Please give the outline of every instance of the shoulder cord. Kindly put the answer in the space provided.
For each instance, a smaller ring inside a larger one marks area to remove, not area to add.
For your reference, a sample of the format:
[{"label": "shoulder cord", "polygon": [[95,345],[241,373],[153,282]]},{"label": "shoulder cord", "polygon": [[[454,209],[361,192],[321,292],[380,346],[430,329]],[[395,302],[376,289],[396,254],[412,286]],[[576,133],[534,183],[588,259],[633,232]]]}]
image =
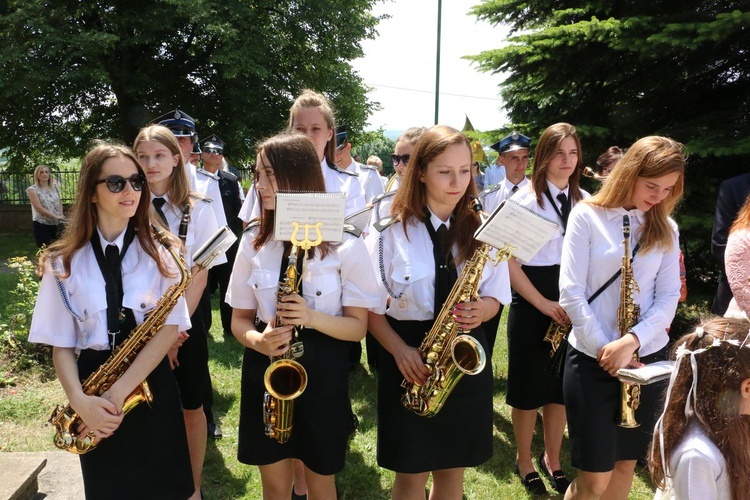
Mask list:
[{"label": "shoulder cord", "polygon": [[53,262],[52,265],[53,275],[59,292],[63,303],[67,311],[77,320],[82,323],[83,323],[88,315],[86,310],[84,310],[84,316],[83,318],[75,312],[73,310],[70,304],[69,298],[63,282],[59,277],[57,272],[58,270],[57,266],[57,262]]},{"label": "shoulder cord", "polygon": [[380,233],[378,242],[379,256],[379,263],[380,277],[385,289],[391,298],[398,299],[403,296],[403,292],[396,295],[389,286],[387,282],[387,278],[385,272],[384,263],[383,248],[384,242],[382,233]]}]

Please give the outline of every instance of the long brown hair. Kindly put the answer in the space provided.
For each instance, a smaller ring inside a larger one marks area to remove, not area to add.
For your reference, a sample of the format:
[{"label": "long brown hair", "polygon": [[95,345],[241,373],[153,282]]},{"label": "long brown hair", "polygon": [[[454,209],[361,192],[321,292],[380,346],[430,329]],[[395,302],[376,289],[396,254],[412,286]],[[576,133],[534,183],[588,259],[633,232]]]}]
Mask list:
[{"label": "long brown hair", "polygon": [[[717,447],[725,458],[729,482],[733,500],[745,499],[750,488],[750,416],[740,414],[742,396],[740,390],[742,382],[750,377],[750,320],[736,318],[713,317],[703,322],[696,331],[683,336],[673,349],[672,359],[676,358],[680,348],[695,352],[701,348],[705,351],[694,354],[697,367],[696,373],[691,369],[691,354],[681,356],[675,367],[676,373],[665,406],[661,429],[667,470],[671,469],[671,454],[684,438],[691,425],[698,425]],[[664,489],[668,473],[664,469],[661,457],[662,453],[659,433],[655,432],[649,460],[649,467],[655,484]],[[697,385],[690,418],[686,416],[686,405],[696,375]]]},{"label": "long brown hair", "polygon": [[[403,183],[396,192],[392,207],[392,214],[402,220],[404,233],[407,233],[407,225],[423,221],[428,217],[425,184],[419,179],[426,171],[430,163],[451,145],[465,145],[471,159],[471,148],[468,138],[458,130],[444,125],[436,125],[423,132],[416,144],[404,177]],[[457,244],[459,253],[455,260],[458,263],[468,260],[480,244],[472,235],[480,224],[479,216],[471,208],[473,204],[472,198],[477,196],[476,186],[472,178],[464,195],[458,202],[453,213],[455,219],[450,225],[448,236],[450,245]]]},{"label": "long brown hair", "polygon": [[[44,272],[46,261],[62,256],[63,268],[60,274],[64,278],[70,275],[70,263],[74,253],[88,244],[97,227],[98,215],[96,204],[92,202],[103,165],[110,158],[122,158],[132,161],[140,175],[145,175],[132,151],[123,145],[102,142],[89,151],[82,161],[76,199],[70,214],[68,225],[62,237],[42,253],[39,261],[38,272]],[[153,238],[149,219],[150,193],[147,183],[144,182],[136,212],[129,223],[134,229],[141,248],[157,263],[160,273],[165,276],[171,275],[166,265],[161,259],[157,249],[157,244]]]},{"label": "long brown hair", "polygon": [[[258,156],[263,155],[272,168],[277,185],[277,192],[325,192],[325,182],[321,171],[317,153],[313,144],[308,137],[301,134],[283,133],[264,140],[257,146]],[[252,244],[257,251],[270,240],[273,234],[275,215],[275,210],[264,209],[262,197],[258,196],[261,214],[259,232]],[[326,241],[308,251],[308,257],[312,258],[315,254],[316,249],[321,252],[320,259],[324,258],[329,250],[329,245]],[[263,167],[259,161],[256,165],[256,170]],[[289,242],[285,242],[285,248],[290,246]]]},{"label": "long brown hair", "polygon": [[745,229],[750,228],[750,194],[746,199],[738,213],[735,220],[732,225],[730,229],[730,234],[736,230]]},{"label": "long brown hair", "polygon": [[658,136],[647,136],[634,143],[616,165],[598,193],[583,202],[607,208],[618,208],[629,204],[638,178],[656,178],[675,172],[679,173],[679,177],[670,194],[645,213],[645,221],[639,230],[639,242],[644,253],[654,248],[669,250],[673,243],[673,232],[668,219],[683,192],[684,175],[686,159],[685,149],[682,144],[670,138]]},{"label": "long brown hair", "polygon": [[568,195],[573,202],[581,201],[582,197],[579,187],[580,176],[583,166],[583,154],[580,140],[573,125],[562,122],[547,127],[542,134],[534,150],[533,168],[531,176],[531,185],[536,197],[538,205],[543,208],[544,204],[543,194],[547,188],[547,168],[549,163],[559,151],[561,142],[568,137],[572,137],[575,141],[578,153],[578,159],[574,170],[568,180],[569,186]]},{"label": "long brown hair", "polygon": [[193,204],[191,198],[190,185],[189,180],[185,166],[185,162],[179,144],[174,135],[168,128],[158,125],[151,125],[141,129],[138,134],[133,144],[132,150],[137,155],[137,151],[138,147],[141,143],[151,141],[158,142],[167,147],[171,154],[178,156],[178,165],[172,169],[169,179],[169,188],[167,193],[170,204],[177,207],[181,210],[187,203],[192,208]]},{"label": "long brown hair", "polygon": [[324,156],[328,164],[332,166],[335,165],[335,160],[336,142],[334,110],[329,100],[322,94],[306,88],[294,102],[289,111],[289,117],[287,131],[293,132],[295,111],[300,108],[317,108],[324,117],[327,127],[333,132],[325,147]]}]

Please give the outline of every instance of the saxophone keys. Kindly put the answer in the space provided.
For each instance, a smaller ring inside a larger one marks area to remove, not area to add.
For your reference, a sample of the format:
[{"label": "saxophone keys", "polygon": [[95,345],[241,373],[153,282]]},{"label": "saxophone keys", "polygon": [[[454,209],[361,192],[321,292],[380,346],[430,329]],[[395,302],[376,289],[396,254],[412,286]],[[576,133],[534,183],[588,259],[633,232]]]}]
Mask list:
[{"label": "saxophone keys", "polygon": [[291,354],[294,359],[300,358],[304,353],[304,346],[302,342],[296,342],[291,345],[290,350]]}]

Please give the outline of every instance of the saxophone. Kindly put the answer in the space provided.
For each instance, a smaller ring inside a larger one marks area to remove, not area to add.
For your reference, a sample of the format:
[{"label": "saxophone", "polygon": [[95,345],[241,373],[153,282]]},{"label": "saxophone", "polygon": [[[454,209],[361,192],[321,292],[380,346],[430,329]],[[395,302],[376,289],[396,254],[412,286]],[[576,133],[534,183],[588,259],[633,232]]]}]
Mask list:
[{"label": "saxophone", "polygon": [[[620,304],[617,310],[617,320],[620,337],[628,334],[631,329],[638,321],[640,313],[640,307],[635,301],[634,295],[638,290],[638,285],[634,278],[630,255],[630,221],[628,215],[623,215],[623,234],[624,254],[622,259],[620,297]],[[621,383],[620,412],[618,426],[625,428],[637,428],[640,424],[636,421],[635,414],[640,402],[640,384]],[[637,351],[633,354],[633,359],[636,363],[639,359]]]},{"label": "saxophone", "polygon": [[552,320],[543,339],[543,341],[551,343],[550,357],[554,357],[560,345],[570,332],[572,328],[572,323],[568,321],[559,324]]},{"label": "saxophone", "polygon": [[[461,324],[457,322],[451,312],[459,303],[476,300],[484,266],[488,259],[495,264],[510,257],[510,252],[498,252],[496,259],[490,258],[491,245],[484,243],[478,248],[467,262],[452,289],[433,325],[418,349],[420,354],[430,373],[424,384],[404,380],[400,386],[406,390],[401,400],[404,407],[421,416],[432,417],[438,413],[453,390],[464,374],[476,375],[484,369],[486,362],[486,354],[480,343],[473,337],[467,335]],[[479,213],[482,220],[481,211],[482,207],[478,199],[474,198],[473,210]]]},{"label": "saxophone", "polygon": [[[179,281],[171,285],[157,303],[153,310],[144,321],[134,329],[123,343],[117,347],[110,357],[92,374],[82,384],[83,392],[88,395],[100,395],[107,391],[126,371],[139,353],[153,336],[160,330],[180,297],[189,286],[191,281],[185,262],[170,245],[169,240],[160,229],[153,227],[155,238],[166,248],[177,265],[180,275]],[[76,454],[84,454],[96,447],[97,443],[93,431],[89,431],[86,436],[79,436],[76,430],[83,421],[68,403],[66,406],[57,405],[48,421],[55,427],[54,445],[58,448]],[[153,395],[145,379],[125,400],[122,411],[126,414],[143,402],[150,405],[153,400]]]},{"label": "saxophone", "polygon": [[[265,434],[283,444],[289,440],[292,430],[294,400],[304,392],[307,384],[307,373],[304,367],[294,359],[302,355],[302,344],[295,341],[285,353],[279,356],[271,356],[271,363],[264,373],[264,383],[266,390],[264,396],[263,411]],[[299,279],[296,265],[297,253],[297,246],[293,245],[290,253],[289,262],[283,279],[279,282],[276,294],[277,298],[277,311],[282,298],[293,293],[298,293],[299,287]],[[274,324],[280,326],[281,322],[277,312],[275,317]]]}]

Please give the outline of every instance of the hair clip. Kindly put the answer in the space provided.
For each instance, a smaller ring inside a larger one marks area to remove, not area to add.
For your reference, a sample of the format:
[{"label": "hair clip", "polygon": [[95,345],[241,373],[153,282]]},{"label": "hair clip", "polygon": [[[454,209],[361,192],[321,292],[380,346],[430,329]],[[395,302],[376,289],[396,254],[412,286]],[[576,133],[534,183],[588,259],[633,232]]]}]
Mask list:
[{"label": "hair clip", "polygon": [[697,335],[699,339],[701,339],[703,338],[705,334],[705,330],[700,326],[698,326],[695,330],[695,332]]}]

